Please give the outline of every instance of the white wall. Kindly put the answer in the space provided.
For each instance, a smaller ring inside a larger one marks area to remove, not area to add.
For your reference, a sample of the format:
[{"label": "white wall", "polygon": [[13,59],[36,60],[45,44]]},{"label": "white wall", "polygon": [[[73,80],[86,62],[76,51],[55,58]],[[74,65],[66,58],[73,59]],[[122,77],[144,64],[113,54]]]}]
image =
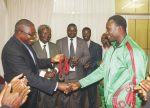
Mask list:
[{"label": "white wall", "polygon": [[[7,10],[4,4],[3,0],[0,0],[0,22],[1,20],[0,27],[0,39],[1,43],[0,48],[0,53],[1,51],[3,46],[6,41],[12,36],[14,32],[14,28],[15,24],[19,19],[26,18],[30,20],[34,23],[36,28],[41,24],[45,24],[49,25],[52,29],[52,37],[51,41],[56,43],[56,40],[66,36],[66,29],[68,24],[70,23],[74,23],[77,25],[78,29],[78,36],[82,38],[81,33],[83,27],[87,26],[91,28],[92,32],[92,40],[96,41],[96,42],[100,43],[100,38],[102,34],[106,31],[105,29],[105,25],[107,20],[110,16],[114,15],[115,11],[115,0],[4,0],[6,2]],[[2,67],[0,62],[0,74],[2,74]],[[7,16],[8,14],[8,18],[7,20]]]}]

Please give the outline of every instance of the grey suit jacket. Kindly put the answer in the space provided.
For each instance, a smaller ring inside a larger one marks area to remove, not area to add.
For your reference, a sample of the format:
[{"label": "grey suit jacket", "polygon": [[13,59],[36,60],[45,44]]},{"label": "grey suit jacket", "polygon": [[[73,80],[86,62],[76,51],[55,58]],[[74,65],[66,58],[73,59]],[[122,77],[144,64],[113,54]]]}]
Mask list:
[{"label": "grey suit jacket", "polygon": [[[77,43],[76,52],[75,56],[78,58],[80,58],[79,61],[79,63],[77,67],[76,65],[75,72],[70,72],[69,75],[67,75],[63,74],[64,79],[65,77],[65,82],[76,81],[77,81],[83,77],[83,65],[85,65],[85,63],[89,60],[90,56],[89,50],[87,45],[85,41],[82,39],[78,37],[77,38]],[[66,37],[65,37],[64,38],[57,40],[56,44],[57,44],[59,52],[60,53],[66,54],[65,55],[68,59],[69,57],[68,42],[68,38]]]},{"label": "grey suit jacket", "polygon": [[[38,58],[44,58],[44,54],[40,45],[40,42],[38,41],[36,42],[35,42],[32,46],[36,53]],[[51,42],[48,42],[49,48],[50,57],[53,57],[54,55],[58,54],[58,52],[57,45]],[[58,65],[55,66],[58,68]],[[43,69],[42,68],[42,70],[43,70]]]},{"label": "grey suit jacket", "polygon": [[[43,58],[44,53],[43,52],[39,42],[38,40],[37,42],[32,45],[34,46],[32,46],[36,53],[38,58]],[[57,54],[58,54],[58,52],[56,44],[52,43],[53,42],[48,42],[49,46],[50,51],[49,49],[50,57],[52,57]]]}]

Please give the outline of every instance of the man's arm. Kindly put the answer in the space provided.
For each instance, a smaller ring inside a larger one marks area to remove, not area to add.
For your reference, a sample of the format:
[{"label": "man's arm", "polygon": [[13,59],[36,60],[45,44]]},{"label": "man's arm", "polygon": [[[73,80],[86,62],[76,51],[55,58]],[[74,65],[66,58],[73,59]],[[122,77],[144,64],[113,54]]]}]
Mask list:
[{"label": "man's arm", "polygon": [[10,78],[11,80],[14,76],[19,74],[22,73],[26,76],[29,82],[29,84],[31,87],[35,87],[35,88],[39,89],[48,93],[52,93],[54,90],[56,86],[56,81],[52,80],[48,80],[39,76],[38,74],[39,74],[37,69],[33,70],[34,68],[33,68],[28,64],[26,62],[23,57],[20,57],[22,56],[15,54],[14,56],[14,53],[9,53],[9,55],[7,57],[7,65],[9,65],[8,70],[11,70],[11,73],[7,73],[6,71],[5,75],[6,73],[6,80],[10,81]]},{"label": "man's arm", "polygon": [[48,59],[39,59],[37,60],[39,68],[42,69],[48,68],[52,68],[53,70],[54,66],[53,68],[53,63],[58,63],[59,61],[63,61],[64,59],[64,54],[56,54],[56,55]]},{"label": "man's arm", "polygon": [[90,74],[84,78],[83,78],[77,82],[75,82],[69,83],[70,89],[73,91],[77,90],[77,89],[86,87],[102,79],[103,77],[104,79],[104,71],[105,73],[104,67],[104,63],[103,63],[99,66],[101,67],[99,67]]},{"label": "man's arm", "polygon": [[79,58],[79,65],[85,65],[88,60],[90,59],[90,55],[88,47],[85,41],[80,41],[82,42],[82,46],[83,56]]},{"label": "man's arm", "polygon": [[[102,59],[102,47],[100,45],[96,44],[95,47],[95,49],[94,47],[92,51],[95,53],[92,55],[91,55],[90,59],[86,64],[90,66],[87,67],[87,71],[90,67],[92,69],[96,69],[99,65],[99,63]],[[87,65],[85,65],[85,66],[86,66]],[[89,67],[89,68],[88,69],[88,67]]]}]

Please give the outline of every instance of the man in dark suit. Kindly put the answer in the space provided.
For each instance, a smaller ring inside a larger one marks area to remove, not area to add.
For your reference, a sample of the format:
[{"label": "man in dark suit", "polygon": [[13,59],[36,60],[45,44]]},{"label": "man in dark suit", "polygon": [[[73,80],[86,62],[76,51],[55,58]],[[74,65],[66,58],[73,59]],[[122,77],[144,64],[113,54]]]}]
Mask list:
[{"label": "man in dark suit", "polygon": [[27,78],[31,87],[31,91],[28,98],[26,102],[22,107],[25,108],[36,108],[37,102],[37,89],[38,89],[47,93],[52,93],[57,89],[64,91],[67,89],[69,89],[69,86],[68,85],[63,83],[59,83],[53,80],[48,80],[39,76],[39,68],[53,68],[52,63],[53,62],[59,62],[59,60],[63,60],[63,55],[61,54],[55,56],[50,59],[38,59],[31,45],[36,39],[36,31],[33,23],[30,21],[26,19],[22,19],[18,21],[15,26],[15,31],[14,35],[10,38],[4,47],[2,53],[2,63],[4,71],[4,76],[5,80],[9,82],[13,77],[21,73],[23,73]]},{"label": "man in dark suit", "polygon": [[[51,30],[49,26],[47,25],[40,25],[38,29],[38,32],[39,40],[32,45],[32,46],[36,53],[38,58],[48,58],[52,57],[57,54],[58,54],[58,52],[56,44],[55,44],[51,42],[50,43],[51,35]],[[38,98],[38,108],[56,108],[57,98],[59,93],[56,91],[55,93],[51,94],[49,94],[42,92],[39,91]],[[40,70],[40,74],[39,75],[46,78],[56,80],[54,81],[58,81],[58,68],[55,67],[55,69],[50,69],[50,68],[48,69]]]},{"label": "man in dark suit", "polygon": [[[86,28],[83,28],[82,32],[82,36],[83,38],[86,42],[88,46],[90,54],[90,58],[88,62],[84,65],[84,77],[88,75],[94,71],[99,65],[100,60],[101,62],[102,56],[102,47],[98,44],[92,41],[91,41],[90,37],[91,39],[91,29],[88,27],[84,27]],[[86,93],[88,94],[89,106],[89,108],[98,108],[97,99],[97,86],[99,82],[97,83],[95,83],[90,86],[87,87],[82,90],[81,99],[81,108],[84,108],[85,102]]]},{"label": "man in dark suit", "polygon": [[[69,24],[67,28],[67,34],[68,36],[61,39],[57,40],[56,44],[58,45],[59,51],[61,53],[65,55],[69,60],[70,57],[70,62],[69,73],[65,74],[65,72],[64,71],[62,77],[64,78],[64,82],[68,82],[66,83],[77,81],[83,77],[83,67],[90,57],[89,51],[86,42],[84,40],[78,37],[77,36],[77,26],[74,24]],[[80,103],[79,105],[80,99],[80,90],[79,90],[67,95],[61,94],[61,104],[62,102],[61,108],[80,108]]]}]

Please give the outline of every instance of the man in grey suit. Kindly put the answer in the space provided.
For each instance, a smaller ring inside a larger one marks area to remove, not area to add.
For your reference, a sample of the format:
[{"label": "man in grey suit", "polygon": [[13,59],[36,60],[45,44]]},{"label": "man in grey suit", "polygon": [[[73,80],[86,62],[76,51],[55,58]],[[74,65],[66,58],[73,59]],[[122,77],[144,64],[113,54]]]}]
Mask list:
[{"label": "man in grey suit", "polygon": [[[70,59],[70,60],[69,64],[70,62],[69,73],[67,74],[66,75],[64,71],[62,74],[62,76],[64,80],[64,82],[68,83],[73,82],[80,80],[83,76],[83,67],[86,63],[90,57],[90,56],[87,44],[86,43],[84,40],[78,37],[77,36],[77,27],[76,25],[71,23],[71,24],[68,25],[67,30],[67,34],[68,36],[58,40],[57,41],[56,43],[59,49],[59,53],[65,54],[66,58]],[[80,98],[81,94],[79,89],[78,91],[76,91],[67,95],[63,94],[61,94],[61,108],[80,108],[80,104],[79,106],[80,100]]]},{"label": "man in grey suit", "polygon": [[[36,53],[38,58],[49,58],[57,54],[58,54],[58,52],[56,44],[55,44],[51,42],[50,43],[51,35],[51,30],[49,26],[47,25],[40,25],[38,29],[39,40],[35,43],[32,45],[34,46],[32,46]],[[43,92],[39,91],[38,98],[38,103],[37,107],[40,108],[56,108],[56,104],[58,95],[58,91],[52,94],[47,94]],[[43,77],[57,81],[57,75],[58,69],[56,68],[52,69],[47,69],[41,70],[39,75],[42,77]]]}]

